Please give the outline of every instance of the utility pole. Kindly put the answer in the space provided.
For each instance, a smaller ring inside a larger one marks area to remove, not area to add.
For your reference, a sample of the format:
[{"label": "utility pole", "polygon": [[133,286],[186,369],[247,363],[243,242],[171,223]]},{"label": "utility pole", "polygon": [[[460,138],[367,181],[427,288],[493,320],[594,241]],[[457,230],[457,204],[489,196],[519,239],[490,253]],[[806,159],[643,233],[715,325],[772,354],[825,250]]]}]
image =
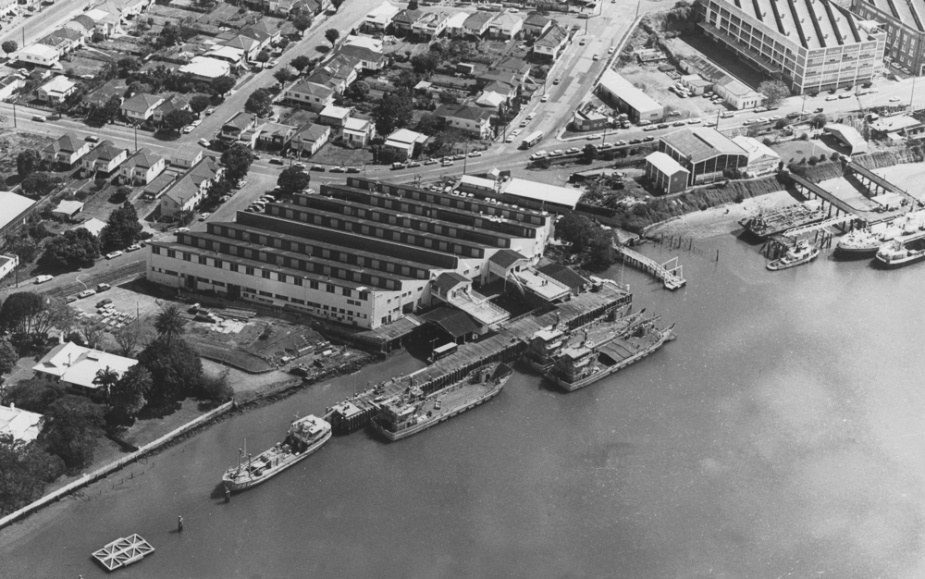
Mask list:
[{"label": "utility pole", "polygon": [[12,104],[13,106],[13,114],[14,128],[18,127],[17,126],[16,106],[15,100]]},{"label": "utility pole", "polygon": [[134,145],[135,151],[137,154],[138,149],[137,134],[137,123],[133,123],[134,141]]},{"label": "utility pole", "polygon": [[914,107],[913,100],[916,80],[917,76],[913,76],[912,79],[912,84],[910,96],[910,114],[914,111]]}]

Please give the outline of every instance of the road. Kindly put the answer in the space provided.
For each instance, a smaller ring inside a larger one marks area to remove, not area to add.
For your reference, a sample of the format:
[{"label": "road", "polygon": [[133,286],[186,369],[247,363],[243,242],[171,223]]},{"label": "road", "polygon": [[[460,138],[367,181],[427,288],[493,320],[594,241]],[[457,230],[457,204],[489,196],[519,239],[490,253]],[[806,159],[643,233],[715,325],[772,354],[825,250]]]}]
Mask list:
[{"label": "road", "polygon": [[14,40],[21,48],[45,36],[84,11],[89,5],[89,0],[58,0],[57,2],[25,18],[17,18],[16,23],[11,28],[5,29],[0,37],[0,42]]}]

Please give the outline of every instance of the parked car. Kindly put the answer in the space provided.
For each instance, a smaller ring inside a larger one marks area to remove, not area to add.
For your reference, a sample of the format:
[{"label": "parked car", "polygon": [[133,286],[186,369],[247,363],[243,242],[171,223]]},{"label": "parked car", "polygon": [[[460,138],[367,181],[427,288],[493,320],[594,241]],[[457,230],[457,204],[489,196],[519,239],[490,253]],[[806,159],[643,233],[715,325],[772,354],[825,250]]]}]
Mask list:
[{"label": "parked car", "polygon": [[659,129],[665,129],[670,127],[671,126],[667,123],[661,123],[656,127]]},{"label": "parked car", "polygon": [[439,161],[435,159],[428,159],[424,161],[424,165],[430,165],[437,164]]},{"label": "parked car", "polygon": [[406,164],[403,162],[393,162],[391,166],[391,170],[400,170],[406,168]]},{"label": "parked car", "polygon": [[313,165],[310,169],[311,171],[324,172],[326,171],[325,167],[318,165]]},{"label": "parked car", "polygon": [[466,158],[466,155],[461,153],[459,154],[453,155],[452,158],[454,160],[462,160]]},{"label": "parked car", "polygon": [[554,85],[558,85],[560,82],[560,78],[558,77],[554,79],[553,83]]},{"label": "parked car", "polygon": [[107,291],[112,288],[109,284],[105,283],[99,283],[96,288],[96,292],[100,292]]},{"label": "parked car", "polygon": [[511,143],[514,141],[515,137],[515,136],[511,134],[506,137],[505,140],[506,143]]},{"label": "parked car", "polygon": [[112,299],[107,298],[96,303],[95,307],[97,308],[101,308],[105,306],[113,303]]},{"label": "parked car", "polygon": [[201,214],[200,213],[198,220],[202,222],[206,220],[211,214],[212,213],[206,212]]},{"label": "parked car", "polygon": [[137,244],[133,244],[129,246],[126,249],[127,252],[133,252],[141,249],[141,246]]},{"label": "parked car", "polygon": [[[420,167],[422,163],[415,161],[409,161],[406,166],[409,168]],[[359,172],[358,168],[356,172]],[[356,168],[352,168],[350,169],[354,169]]]},{"label": "parked car", "polygon": [[194,128],[192,125],[187,125],[182,128],[182,133],[184,134],[188,134],[192,132]]},{"label": "parked car", "polygon": [[567,154],[576,154],[581,152],[580,148],[573,147],[572,148],[568,148],[565,152]]},{"label": "parked car", "polygon": [[279,165],[284,165],[284,161],[281,159],[273,157],[269,161],[270,164]]},{"label": "parked car", "polygon": [[66,303],[72,303],[78,300],[77,296],[72,295],[66,297],[65,300]]},{"label": "parked car", "polygon": [[599,59],[599,54],[595,53],[592,58],[594,61],[598,61]]},{"label": "parked car", "polygon": [[526,118],[529,120],[531,120],[535,118],[537,113],[536,112],[532,112],[528,114]]},{"label": "parked car", "polygon": [[452,160],[448,159],[444,159],[441,163],[441,165],[445,167],[454,165],[454,163]]},{"label": "parked car", "polygon": [[33,121],[40,122],[44,122],[47,120],[45,116],[41,115],[34,115],[32,118]]},{"label": "parked car", "polygon": [[211,115],[215,112],[215,109],[211,107],[207,109],[206,108],[205,112],[206,116]]},{"label": "parked car", "polygon": [[41,284],[50,281],[54,277],[50,275],[40,275],[35,278],[34,284]]},{"label": "parked car", "polygon": [[108,260],[110,260],[120,256],[124,253],[123,252],[119,250],[108,253],[104,257]]},{"label": "parked car", "polygon": [[202,138],[198,140],[198,144],[204,147],[208,148],[211,144],[210,141],[204,138]]},{"label": "parked car", "polygon": [[[360,168],[351,166],[346,168],[346,173],[354,174],[359,173],[360,173]],[[412,165],[410,162],[408,165],[410,168]],[[414,166],[419,165],[418,163]]]},{"label": "parked car", "polygon": [[194,119],[190,124],[190,126],[195,127],[193,128],[200,126],[202,122],[202,120],[200,119]]},{"label": "parked car", "polygon": [[96,143],[100,141],[99,137],[94,135],[90,135],[86,137],[85,136],[85,141],[93,143]]},{"label": "parked car", "polygon": [[545,94],[540,98],[541,102],[545,102],[544,103],[548,101],[548,95],[545,95]]},{"label": "parked car", "polygon": [[335,173],[345,173],[346,169],[341,166],[337,166],[330,169],[330,172]]},{"label": "parked car", "polygon": [[673,122],[675,123],[672,125],[677,127],[686,125],[686,122],[682,120],[681,120]]},{"label": "parked car", "polygon": [[655,137],[650,135],[643,138],[644,141],[649,142],[654,141]]},{"label": "parked car", "polygon": [[471,152],[467,155],[471,158],[476,157],[481,157],[482,155],[483,154],[479,151],[472,151],[474,152]]},{"label": "parked car", "polygon": [[82,291],[77,294],[77,298],[79,299],[83,299],[87,297],[89,297],[96,294],[96,291],[91,289],[87,289]]},{"label": "parked car", "polygon": [[833,101],[838,100],[839,97],[836,95],[830,95],[825,98],[826,101]]},{"label": "parked car", "polygon": [[852,93],[841,93],[843,94],[839,94],[838,97],[840,99],[847,99],[852,97],[853,96]]}]

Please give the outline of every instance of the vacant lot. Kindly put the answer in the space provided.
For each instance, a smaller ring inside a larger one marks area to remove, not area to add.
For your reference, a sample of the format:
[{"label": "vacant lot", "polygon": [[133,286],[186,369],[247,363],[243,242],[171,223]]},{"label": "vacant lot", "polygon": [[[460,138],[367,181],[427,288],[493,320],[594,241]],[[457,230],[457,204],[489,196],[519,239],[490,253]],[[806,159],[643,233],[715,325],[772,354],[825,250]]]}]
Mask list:
[{"label": "vacant lot", "polygon": [[715,117],[717,113],[728,110],[726,106],[713,104],[710,100],[697,96],[682,98],[668,89],[677,82],[670,77],[665,72],[659,71],[656,64],[648,64],[644,65],[630,64],[619,69],[618,72],[643,91],[663,104],[668,111],[674,110],[680,112],[682,118],[695,117]]}]

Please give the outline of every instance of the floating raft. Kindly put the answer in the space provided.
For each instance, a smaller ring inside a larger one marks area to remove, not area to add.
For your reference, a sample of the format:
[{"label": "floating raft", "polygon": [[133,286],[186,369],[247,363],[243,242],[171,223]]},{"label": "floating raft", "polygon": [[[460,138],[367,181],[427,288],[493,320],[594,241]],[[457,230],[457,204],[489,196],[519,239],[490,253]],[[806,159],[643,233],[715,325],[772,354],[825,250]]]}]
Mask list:
[{"label": "floating raft", "polygon": [[132,564],[139,561],[146,556],[154,552],[155,548],[138,534],[133,534],[127,537],[118,539],[106,545],[91,555],[109,571]]}]

